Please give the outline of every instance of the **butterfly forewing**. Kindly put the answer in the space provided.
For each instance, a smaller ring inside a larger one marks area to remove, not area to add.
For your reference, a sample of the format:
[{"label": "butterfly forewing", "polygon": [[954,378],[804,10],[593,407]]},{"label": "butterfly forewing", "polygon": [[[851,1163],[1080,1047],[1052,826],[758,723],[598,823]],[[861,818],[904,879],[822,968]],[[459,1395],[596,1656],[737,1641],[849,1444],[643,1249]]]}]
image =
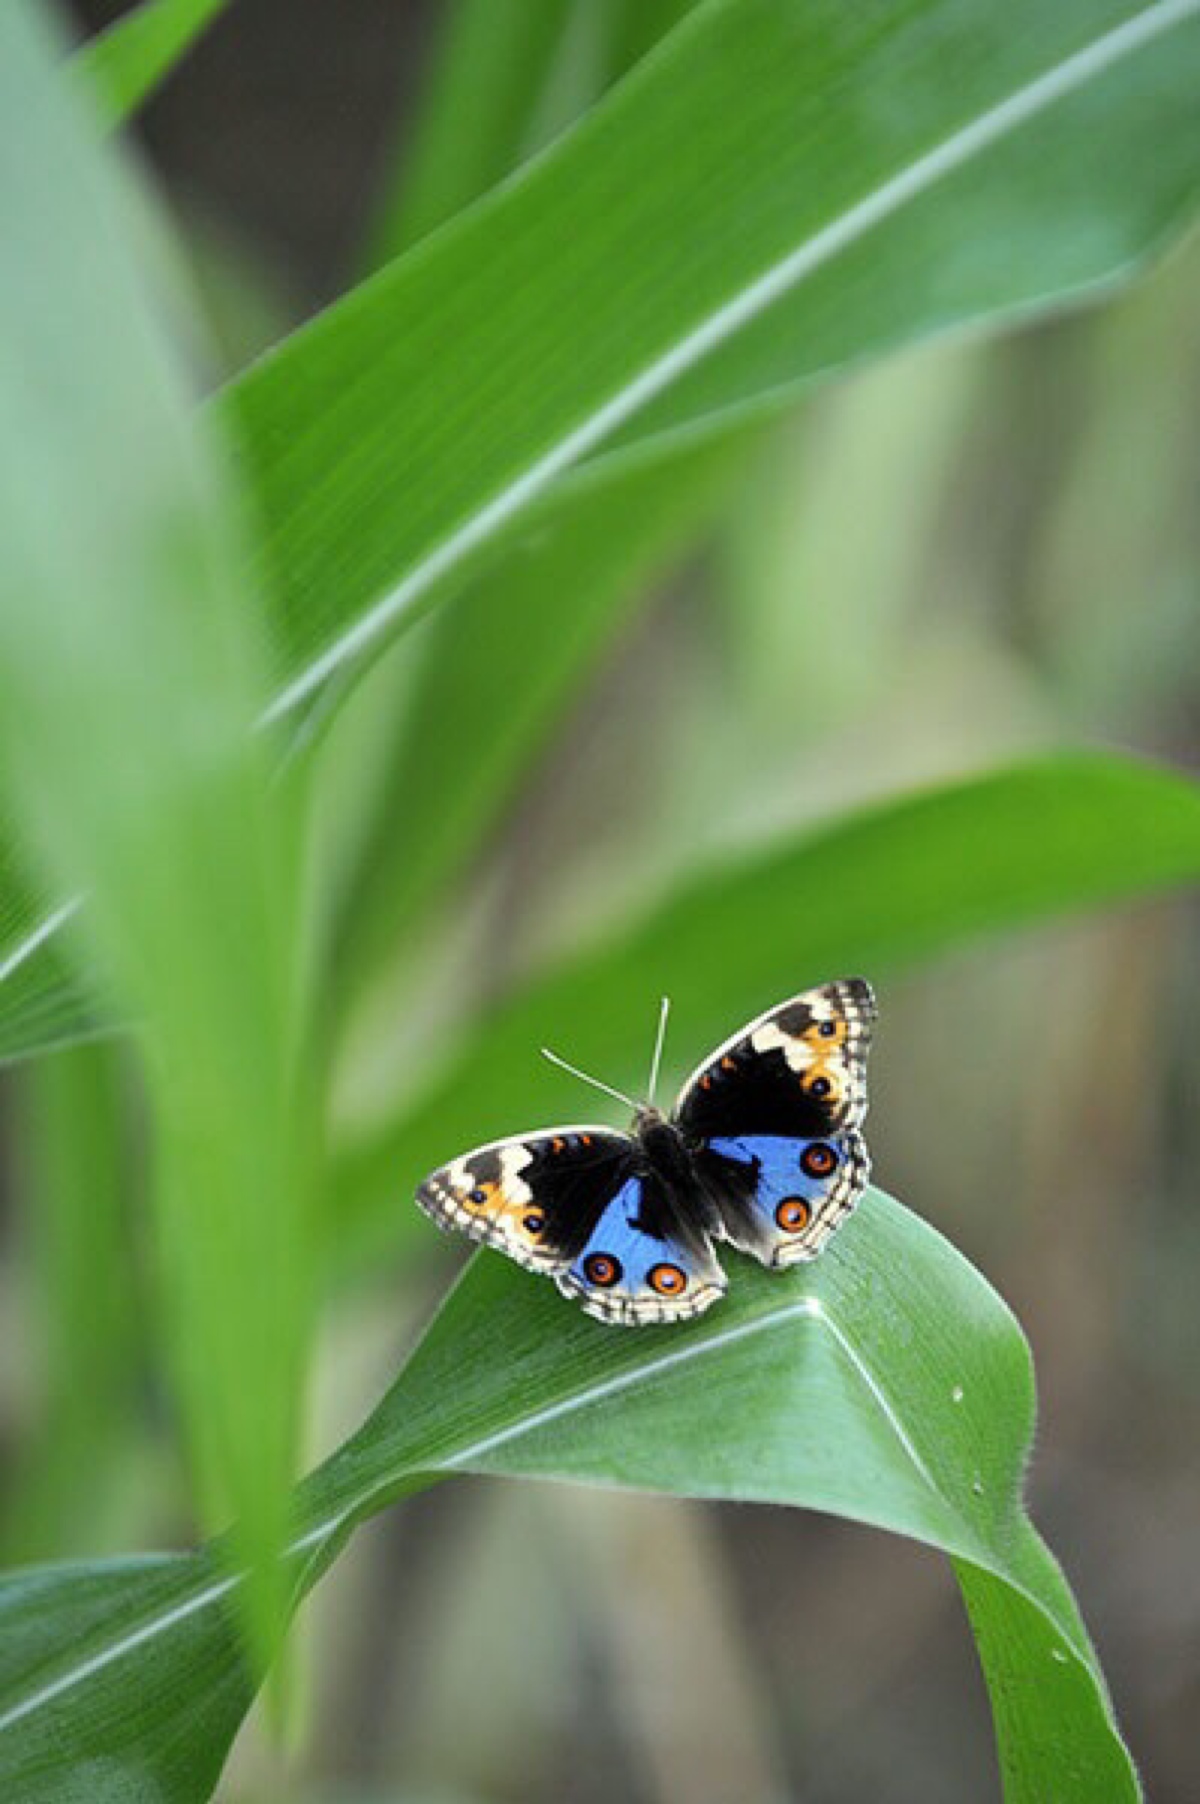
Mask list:
[{"label": "butterfly forewing", "polygon": [[629,1136],[606,1127],[585,1125],[556,1128],[541,1134],[513,1137],[484,1145],[436,1170],[418,1189],[417,1202],[439,1225],[464,1232],[473,1239],[494,1246],[533,1270],[551,1273],[567,1270],[589,1238],[600,1216],[635,1165],[635,1144]]},{"label": "butterfly forewing", "polygon": [[866,1059],[876,1007],[870,986],[863,979],[849,979],[806,991],[754,1020],[715,1051],[686,1081],[676,1105],[675,1118],[686,1134],[706,1139],[712,1135],[758,1133],[814,1138],[860,1125],[866,1111]]}]

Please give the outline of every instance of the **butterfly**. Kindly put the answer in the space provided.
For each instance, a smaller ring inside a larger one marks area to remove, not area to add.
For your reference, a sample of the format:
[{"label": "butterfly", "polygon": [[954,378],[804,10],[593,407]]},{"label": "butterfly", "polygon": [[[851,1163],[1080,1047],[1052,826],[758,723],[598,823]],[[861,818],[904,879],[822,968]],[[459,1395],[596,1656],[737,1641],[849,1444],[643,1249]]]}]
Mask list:
[{"label": "butterfly", "polygon": [[[681,1321],[705,1312],[728,1286],[714,1249],[723,1241],[774,1269],[813,1259],[856,1205],[867,1183],[870,1162],[860,1129],[867,1107],[865,1065],[876,1007],[869,983],[852,978],[810,989],[759,1016],[715,1050],[687,1080],[669,1117],[650,1103],[638,1105],[550,1053],[546,1056],[635,1108],[628,1134],[605,1126],[571,1126],[494,1141],[441,1166],[418,1187],[417,1202],[442,1227],[461,1231],[553,1280],[590,1315],[626,1326]],[[666,1020],[664,1003],[649,1088],[653,1097]]]}]

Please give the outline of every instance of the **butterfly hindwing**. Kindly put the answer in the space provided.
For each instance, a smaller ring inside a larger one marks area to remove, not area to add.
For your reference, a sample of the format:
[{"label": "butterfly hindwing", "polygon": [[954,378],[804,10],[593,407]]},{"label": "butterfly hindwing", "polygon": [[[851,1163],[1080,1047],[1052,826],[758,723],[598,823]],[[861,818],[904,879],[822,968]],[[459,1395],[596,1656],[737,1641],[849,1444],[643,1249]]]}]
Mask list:
[{"label": "butterfly hindwing", "polygon": [[855,1128],[825,1139],[797,1139],[785,1136],[753,1135],[711,1138],[698,1157],[699,1169],[721,1212],[725,1239],[769,1266],[780,1267],[817,1257],[834,1230],[857,1203],[868,1180],[869,1164],[864,1139]]},{"label": "butterfly hindwing", "polygon": [[632,1325],[677,1321],[701,1314],[725,1292],[726,1281],[705,1231],[690,1225],[680,1201],[654,1173],[628,1176],[596,1222],[595,1228],[568,1269],[556,1278],[562,1293],[579,1301],[586,1312],[602,1320]]},{"label": "butterfly hindwing", "polygon": [[576,1126],[489,1143],[436,1170],[417,1190],[418,1203],[439,1225],[464,1232],[473,1239],[495,1247],[532,1270],[552,1274],[568,1270],[636,1161],[631,1137],[606,1127]]}]

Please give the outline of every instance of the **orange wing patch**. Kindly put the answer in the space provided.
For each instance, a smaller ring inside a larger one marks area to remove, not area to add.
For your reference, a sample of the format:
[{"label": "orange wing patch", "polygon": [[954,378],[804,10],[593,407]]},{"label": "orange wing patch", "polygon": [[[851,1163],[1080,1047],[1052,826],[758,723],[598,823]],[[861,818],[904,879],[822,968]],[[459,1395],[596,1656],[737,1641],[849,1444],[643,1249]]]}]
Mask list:
[{"label": "orange wing patch", "polygon": [[866,1092],[863,1064],[874,1008],[873,998],[856,984],[836,983],[804,994],[762,1023],[751,1035],[751,1047],[759,1053],[781,1051],[804,1093],[825,1103],[832,1110],[847,1109],[853,1118],[865,1110]]}]

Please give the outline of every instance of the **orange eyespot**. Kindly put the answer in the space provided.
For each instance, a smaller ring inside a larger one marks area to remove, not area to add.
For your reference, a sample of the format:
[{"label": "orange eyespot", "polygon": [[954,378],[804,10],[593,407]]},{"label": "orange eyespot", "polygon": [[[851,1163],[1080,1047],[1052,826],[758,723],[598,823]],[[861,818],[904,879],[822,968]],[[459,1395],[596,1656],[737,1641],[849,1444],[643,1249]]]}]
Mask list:
[{"label": "orange eyespot", "polygon": [[811,1218],[811,1211],[807,1202],[797,1197],[790,1197],[782,1200],[775,1210],[775,1220],[779,1227],[789,1233],[799,1233],[807,1226]]},{"label": "orange eyespot", "polygon": [[583,1272],[588,1281],[594,1285],[605,1288],[615,1285],[621,1278],[623,1269],[620,1263],[614,1256],[598,1252],[588,1255],[583,1264]]},{"label": "orange eyespot", "polygon": [[487,1204],[495,1187],[491,1184],[475,1185],[468,1194],[467,1201],[479,1208]]},{"label": "orange eyespot", "polygon": [[830,1020],[826,1020],[819,1023],[818,1031],[821,1036],[826,1038],[835,1037],[838,1033],[838,1024]]},{"label": "orange eyespot", "polygon": [[522,1227],[528,1235],[535,1237],[541,1233],[545,1226],[546,1217],[542,1211],[532,1210],[525,1214],[522,1220]]},{"label": "orange eyespot", "polygon": [[687,1277],[681,1268],[669,1263],[659,1263],[648,1272],[648,1283],[655,1292],[664,1296],[675,1296],[680,1294],[686,1289]]},{"label": "orange eyespot", "polygon": [[819,1073],[814,1075],[807,1075],[801,1078],[801,1083],[806,1092],[814,1097],[823,1099],[831,1095],[834,1090],[834,1084],[828,1076]]},{"label": "orange eyespot", "polygon": [[563,1138],[559,1137],[553,1137],[551,1145],[551,1151],[556,1154],[562,1152],[565,1146],[565,1142]]},{"label": "orange eyespot", "polygon": [[721,1060],[721,1069],[728,1071],[735,1069],[735,1062],[733,1058],[725,1055]]},{"label": "orange eyespot", "polygon": [[800,1157],[801,1168],[808,1176],[816,1178],[825,1178],[835,1169],[838,1162],[837,1155],[832,1147],[822,1142],[815,1142],[804,1150]]}]

